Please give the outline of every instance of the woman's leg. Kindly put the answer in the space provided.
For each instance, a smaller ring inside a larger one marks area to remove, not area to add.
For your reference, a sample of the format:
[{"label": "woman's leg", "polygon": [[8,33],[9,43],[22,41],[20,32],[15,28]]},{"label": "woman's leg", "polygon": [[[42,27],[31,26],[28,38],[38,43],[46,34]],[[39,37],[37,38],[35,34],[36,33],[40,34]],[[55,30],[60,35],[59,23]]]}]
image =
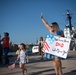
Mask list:
[{"label": "woman's leg", "polygon": [[59,73],[60,71],[60,75],[62,75],[63,75],[62,70],[62,64],[60,58],[56,58],[53,60],[53,64],[55,69],[56,75],[59,75]]},{"label": "woman's leg", "polygon": [[62,68],[62,63],[60,59],[59,62],[59,69],[60,75],[63,75]]},{"label": "woman's leg", "polygon": [[57,60],[55,59],[53,59],[53,64],[55,71],[56,75],[59,75],[59,69],[57,64]]}]

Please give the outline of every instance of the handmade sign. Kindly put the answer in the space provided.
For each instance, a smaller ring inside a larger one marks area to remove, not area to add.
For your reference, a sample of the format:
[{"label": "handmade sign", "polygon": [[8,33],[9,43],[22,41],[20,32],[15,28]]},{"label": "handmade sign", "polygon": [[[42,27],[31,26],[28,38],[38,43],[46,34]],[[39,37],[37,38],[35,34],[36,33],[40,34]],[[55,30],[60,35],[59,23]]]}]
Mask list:
[{"label": "handmade sign", "polygon": [[46,53],[52,54],[63,58],[67,58],[67,56],[69,49],[71,39],[61,37],[52,35],[47,35],[46,40],[44,44],[43,49],[42,51]]},{"label": "handmade sign", "polygon": [[32,51],[34,53],[39,52],[39,46],[33,46]]}]

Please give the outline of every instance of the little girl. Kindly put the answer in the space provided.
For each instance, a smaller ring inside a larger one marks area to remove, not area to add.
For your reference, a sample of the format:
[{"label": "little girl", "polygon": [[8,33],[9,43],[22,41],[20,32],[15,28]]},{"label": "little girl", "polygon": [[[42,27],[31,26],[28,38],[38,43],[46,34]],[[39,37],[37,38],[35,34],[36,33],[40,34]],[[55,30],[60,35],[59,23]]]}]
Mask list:
[{"label": "little girl", "polygon": [[25,66],[25,65],[28,60],[28,56],[25,50],[25,44],[21,43],[20,46],[20,52],[17,58],[17,61],[20,60],[19,67],[20,65],[20,69],[22,69],[22,71],[23,75],[24,75],[24,73],[25,69],[27,73],[27,70]]}]

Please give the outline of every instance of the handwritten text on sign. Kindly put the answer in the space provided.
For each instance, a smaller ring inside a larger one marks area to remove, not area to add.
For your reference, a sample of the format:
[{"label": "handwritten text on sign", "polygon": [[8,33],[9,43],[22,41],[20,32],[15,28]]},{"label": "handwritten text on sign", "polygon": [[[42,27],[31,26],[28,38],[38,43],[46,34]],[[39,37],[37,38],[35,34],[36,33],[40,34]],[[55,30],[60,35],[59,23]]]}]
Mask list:
[{"label": "handwritten text on sign", "polygon": [[44,52],[58,56],[64,58],[66,58],[68,53],[70,43],[71,39],[60,37],[51,35],[47,35],[46,40],[43,47],[43,52]]}]

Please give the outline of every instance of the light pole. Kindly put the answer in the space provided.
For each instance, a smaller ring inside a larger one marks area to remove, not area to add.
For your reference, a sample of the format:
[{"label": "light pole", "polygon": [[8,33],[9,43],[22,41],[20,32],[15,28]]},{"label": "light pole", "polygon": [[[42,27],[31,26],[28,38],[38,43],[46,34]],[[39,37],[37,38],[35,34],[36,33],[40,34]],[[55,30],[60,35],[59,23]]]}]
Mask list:
[{"label": "light pole", "polygon": [[69,10],[67,10],[67,17],[69,21],[69,25],[70,31],[72,31],[72,27],[71,22],[72,17],[71,16]]}]

